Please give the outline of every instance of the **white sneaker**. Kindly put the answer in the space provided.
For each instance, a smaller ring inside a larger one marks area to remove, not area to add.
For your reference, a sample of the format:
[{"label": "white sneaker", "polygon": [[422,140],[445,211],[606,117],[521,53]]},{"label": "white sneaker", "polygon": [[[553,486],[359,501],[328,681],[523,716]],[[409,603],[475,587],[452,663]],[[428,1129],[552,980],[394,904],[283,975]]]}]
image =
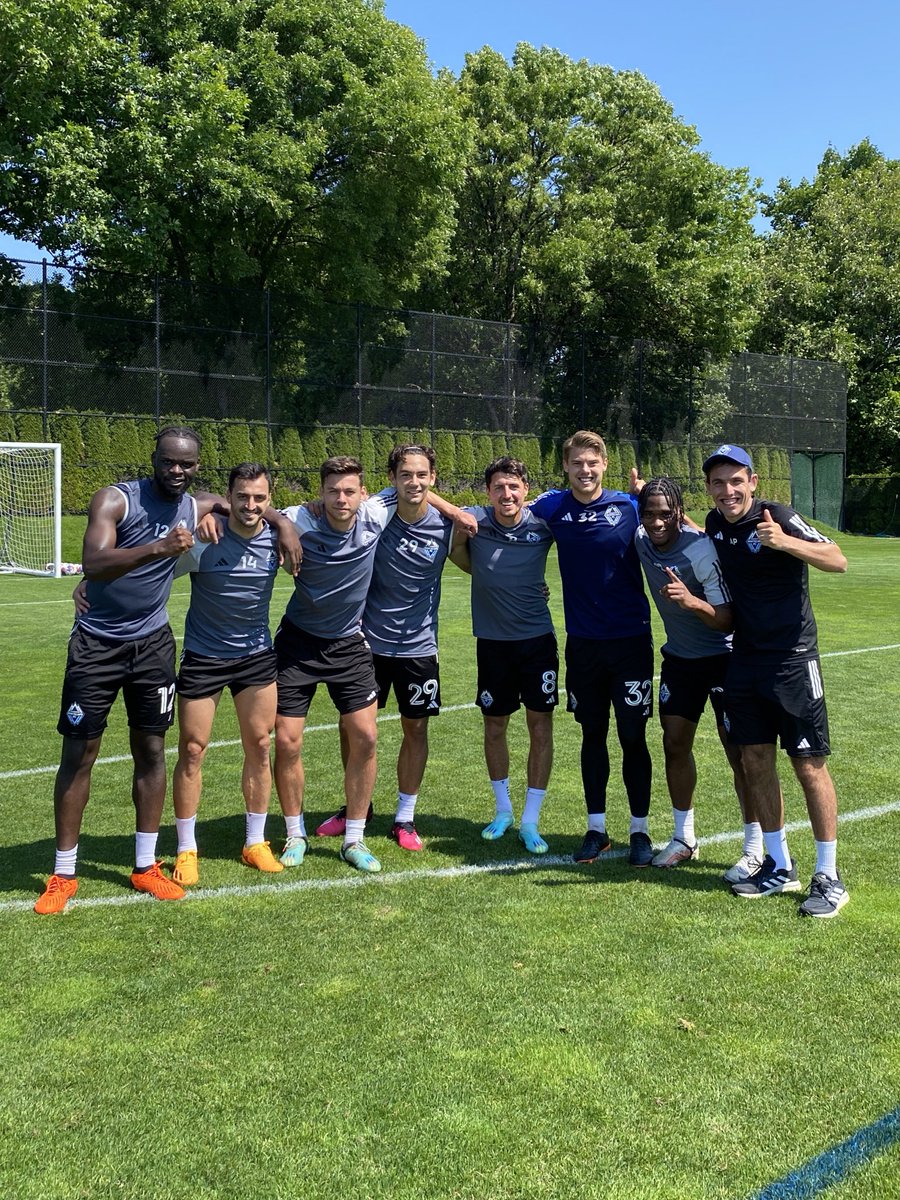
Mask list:
[{"label": "white sneaker", "polygon": [[652,866],[660,868],[670,868],[675,867],[684,862],[697,858],[699,854],[699,847],[697,843],[691,844],[674,836],[667,846],[653,857]]},{"label": "white sneaker", "polygon": [[740,883],[745,881],[762,868],[762,859],[751,853],[744,852],[736,863],[730,868],[724,872],[722,878],[730,884]]}]

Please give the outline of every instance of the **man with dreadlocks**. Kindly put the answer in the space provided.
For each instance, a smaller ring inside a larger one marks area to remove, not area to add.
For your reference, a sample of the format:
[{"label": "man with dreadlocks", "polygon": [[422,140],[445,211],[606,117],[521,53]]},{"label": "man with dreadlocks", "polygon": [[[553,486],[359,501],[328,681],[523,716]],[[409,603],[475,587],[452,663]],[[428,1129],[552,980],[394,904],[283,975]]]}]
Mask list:
[{"label": "man with dreadlocks", "polygon": [[741,860],[724,875],[730,883],[744,880],[762,862],[762,829],[749,815],[739,747],[728,745],[724,704],[724,682],[731,648],[732,606],[713,544],[703,533],[685,522],[682,493],[677,483],[667,476],[648,480],[638,495],[639,526],[635,536],[636,548],[653,598],[666,630],[659,690],[659,713],[662,726],[667,784],[673,807],[674,830],[670,843],[651,860],[656,867],[670,868],[697,857],[699,851],[694,830],[693,796],[697,779],[693,745],[699,719],[709,698],[716,720],[719,736],[734,775],[734,783],[745,821],[745,846]]}]

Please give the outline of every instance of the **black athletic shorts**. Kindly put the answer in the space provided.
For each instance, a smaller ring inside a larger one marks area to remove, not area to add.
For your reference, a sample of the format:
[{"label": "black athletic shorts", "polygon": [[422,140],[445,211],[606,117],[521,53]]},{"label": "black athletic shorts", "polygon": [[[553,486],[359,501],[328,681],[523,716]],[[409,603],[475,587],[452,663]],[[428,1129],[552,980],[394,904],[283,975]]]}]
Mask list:
[{"label": "black athletic shorts", "polygon": [[371,650],[361,631],[344,638],[329,640],[305,633],[284,617],[274,640],[278,666],[278,715],[292,717],[305,717],[319,684],[325,684],[333,702],[341,714],[351,713],[365,708],[377,700],[378,692]]},{"label": "black athletic shorts", "polygon": [[122,692],[130,727],[144,731],[164,733],[172,724],[175,687],[175,643],[171,628],[167,625],[144,638],[121,642],[101,638],[76,626],[70,638],[57,731],[64,736],[87,739],[99,736],[106,728],[109,712],[118,694]]},{"label": "black athletic shorts", "polygon": [[729,742],[739,745],[775,744],[779,738],[783,749],[792,757],[822,757],[830,754],[828,721],[819,660],[818,656],[772,663],[732,654],[726,681],[727,728]]},{"label": "black athletic shorts", "polygon": [[558,703],[558,683],[559,661],[555,633],[546,634],[520,641],[506,641],[477,638],[477,705],[486,716],[505,716],[517,711],[521,704],[534,712],[551,711]]},{"label": "black athletic shorts", "polygon": [[376,654],[373,659],[378,690],[378,707],[384,709],[392,686],[396,695],[399,712],[406,718],[415,719],[430,717],[439,714],[441,699],[438,660],[437,656],[407,657],[380,655]]},{"label": "black athletic shorts", "polygon": [[724,686],[731,653],[693,658],[684,658],[664,651],[662,653],[662,663],[659,690],[659,718],[670,716],[680,717],[695,724],[699,721],[709,699],[718,727],[725,724]]},{"label": "black athletic shorts", "polygon": [[275,683],[277,675],[277,657],[272,647],[240,658],[223,659],[200,655],[188,650],[183,651],[176,686],[177,694],[187,699],[199,699],[218,695],[225,687],[229,688],[233,697],[249,687],[265,687]]},{"label": "black athletic shorts", "polygon": [[618,724],[635,722],[645,725],[652,714],[654,662],[652,636],[648,633],[632,637],[599,640],[569,635],[565,644],[567,707],[579,723],[608,722],[610,703],[613,707]]}]

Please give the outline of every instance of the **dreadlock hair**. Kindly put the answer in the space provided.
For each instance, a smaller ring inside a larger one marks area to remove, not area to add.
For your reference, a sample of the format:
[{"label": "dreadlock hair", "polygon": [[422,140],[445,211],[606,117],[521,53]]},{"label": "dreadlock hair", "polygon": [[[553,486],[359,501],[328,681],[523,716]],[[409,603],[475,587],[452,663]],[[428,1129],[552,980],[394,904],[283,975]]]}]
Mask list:
[{"label": "dreadlock hair", "polygon": [[662,496],[676,515],[678,526],[682,524],[684,516],[684,505],[682,493],[679,484],[672,478],[665,475],[648,480],[638,496],[638,512],[640,517],[644,516],[646,509],[647,501],[653,496]]}]

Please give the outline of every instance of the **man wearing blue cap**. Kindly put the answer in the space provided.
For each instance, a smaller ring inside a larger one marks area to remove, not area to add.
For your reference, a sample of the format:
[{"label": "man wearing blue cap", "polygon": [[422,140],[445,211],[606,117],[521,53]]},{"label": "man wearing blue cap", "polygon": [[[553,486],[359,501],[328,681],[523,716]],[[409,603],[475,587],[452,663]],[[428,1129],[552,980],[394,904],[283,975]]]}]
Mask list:
[{"label": "man wearing blue cap", "polygon": [[808,565],[827,572],[845,572],[848,562],[837,545],[814,529],[788,505],[754,498],[758,482],[749,453],[739,447],[723,444],[702,464],[708,491],[715,505],[706,518],[706,532],[713,540],[733,602],[735,630],[726,688],[729,740],[740,747],[747,785],[762,827],[766,853],[760,869],[731,888],[740,898],[753,899],[801,889],[796,864],[790,857],[785,833],[783,800],[776,767],[776,743],[780,739],[803,790],[816,843],[817,861],[807,899],[800,905],[800,915],[831,919],[850,898],[836,868],[837,800],[826,759],[830,751],[827,716],[817,644],[817,629],[809,599]]}]

